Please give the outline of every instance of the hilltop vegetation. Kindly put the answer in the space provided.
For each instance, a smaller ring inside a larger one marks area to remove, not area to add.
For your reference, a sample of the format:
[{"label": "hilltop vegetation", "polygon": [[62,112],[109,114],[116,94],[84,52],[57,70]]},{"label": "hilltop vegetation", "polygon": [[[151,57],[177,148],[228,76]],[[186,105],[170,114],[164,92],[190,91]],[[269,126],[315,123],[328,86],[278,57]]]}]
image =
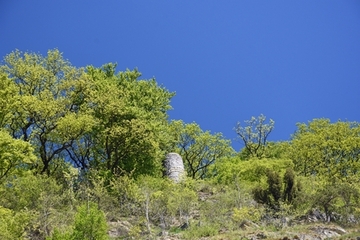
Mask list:
[{"label": "hilltop vegetation", "polygon": [[[282,230],[291,224],[302,223],[315,211],[319,212],[320,221],[331,222],[345,226],[354,226],[360,222],[360,125],[356,122],[340,121],[333,123],[326,119],[315,119],[307,123],[298,123],[296,132],[287,142],[269,142],[267,138],[273,129],[275,122],[261,115],[239,124],[234,128],[245,146],[238,153],[221,134],[202,130],[197,123],[185,123],[180,120],[169,121],[167,111],[171,109],[170,101],[175,94],[158,85],[155,79],[143,80],[137,69],[116,73],[116,64],[108,63],[99,68],[92,66],[78,68],[71,65],[58,50],[49,50],[46,57],[38,54],[15,51],[6,56],[0,70],[0,239],[144,239],[169,236],[179,239],[195,239],[225,234],[229,238],[243,237],[247,228]],[[163,177],[162,162],[166,154],[172,152],[179,153],[183,158],[187,177],[184,181],[176,184]]]}]

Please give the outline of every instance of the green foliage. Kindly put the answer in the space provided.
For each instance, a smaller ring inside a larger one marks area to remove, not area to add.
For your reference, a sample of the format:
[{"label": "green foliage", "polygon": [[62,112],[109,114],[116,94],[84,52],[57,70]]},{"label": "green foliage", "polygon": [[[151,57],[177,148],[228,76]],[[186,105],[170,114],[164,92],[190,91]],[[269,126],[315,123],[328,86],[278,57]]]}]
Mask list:
[{"label": "green foliage", "polygon": [[162,226],[162,230],[168,227],[168,223],[170,215],[168,207],[168,198],[172,188],[172,182],[167,179],[157,178],[149,176],[142,176],[138,179],[137,183],[140,189],[140,201],[143,208],[143,213],[145,217],[146,225],[146,229],[147,233],[151,233],[151,222],[157,223]]},{"label": "green foliage", "polygon": [[34,163],[36,161],[36,157],[33,153],[33,148],[29,143],[19,139],[15,139],[11,137],[8,133],[1,129],[0,130],[0,182],[3,182],[9,176],[13,175],[13,174],[17,175],[26,170],[30,168],[30,164]]},{"label": "green foliage", "polygon": [[278,211],[280,209],[281,201],[282,199],[286,203],[292,203],[295,197],[297,197],[298,193],[302,188],[298,188],[299,184],[295,182],[295,177],[294,172],[291,168],[287,168],[285,173],[283,179],[281,178],[279,173],[275,171],[269,169],[266,171],[267,183],[266,187],[261,186],[259,185],[253,189],[254,200],[262,204],[266,204],[267,205],[274,210]]},{"label": "green foliage", "polygon": [[47,237],[46,240],[72,240],[72,237],[70,232],[63,232],[59,231],[61,230],[55,229],[51,237]]},{"label": "green foliage", "polygon": [[[116,203],[119,208],[120,212],[120,216],[138,216],[142,214],[141,210],[141,201],[143,200],[143,196],[141,190],[141,185],[138,185],[136,181],[132,178],[127,175],[123,175],[113,179],[111,182],[111,187],[112,191],[111,193],[116,199]],[[114,212],[114,209],[111,210]]]},{"label": "green foliage", "polygon": [[262,212],[260,208],[245,206],[246,207],[238,208],[234,208],[233,211],[232,220],[239,224],[240,224],[246,221],[259,222],[262,216]]},{"label": "green foliage", "polygon": [[[350,216],[358,217],[359,215],[358,208],[359,204],[360,194],[359,187],[350,183],[338,183],[334,184],[325,182],[319,184],[315,193],[312,194],[309,199],[313,205],[313,206],[323,210],[326,215],[327,221],[341,221],[347,223]],[[340,219],[333,215],[333,213],[341,214],[344,217]]]},{"label": "green foliage", "polygon": [[174,151],[178,153],[182,156],[187,173],[188,176],[194,179],[202,179],[212,175],[209,171],[210,166],[222,158],[234,155],[234,151],[230,145],[230,141],[223,138],[222,134],[218,133],[213,135],[208,131],[204,132],[197,123],[186,124],[181,121],[173,121],[171,124],[171,131],[174,136],[175,141],[174,144]]},{"label": "green foliage", "polygon": [[60,185],[58,185],[54,179],[43,176],[35,176],[30,173],[27,173],[20,177],[7,180],[0,189],[0,195],[2,196],[0,200],[0,205],[17,213],[19,213],[23,211],[29,215],[29,221],[27,234],[31,236],[34,239],[39,238],[43,239],[44,237],[49,236],[55,226],[60,227],[67,225],[72,217],[73,212],[71,211],[74,204],[74,199],[70,197],[69,190]]},{"label": "green foliage", "polygon": [[267,178],[268,188],[269,192],[274,200],[274,202],[278,202],[280,200],[282,193],[281,195],[282,188],[282,184],[281,180],[280,175],[276,172],[270,170],[268,171],[267,172]]},{"label": "green foliage", "polygon": [[216,226],[216,229],[228,229],[233,227],[233,222],[231,217],[234,208],[240,208],[244,206],[248,206],[249,199],[246,193],[238,186],[232,185],[230,186],[215,184],[210,181],[206,181],[197,182],[196,186],[199,198],[197,206],[199,216],[195,220],[190,222],[191,227],[198,223],[201,226]]},{"label": "green foliage", "polygon": [[357,181],[360,168],[360,127],[358,123],[352,122],[343,122],[339,121],[331,124],[329,119],[316,119],[307,124],[298,124],[298,129],[291,142],[290,156],[295,165],[295,170],[305,176],[314,175],[324,177],[331,181]]},{"label": "green foliage", "polygon": [[[197,195],[194,189],[192,180],[187,179],[180,183],[174,183],[168,179],[151,177],[142,175],[135,182],[124,179],[127,183],[123,182],[125,187],[122,192],[120,188],[117,194],[120,198],[120,203],[123,203],[122,207],[128,207],[132,209],[131,215],[137,218],[140,225],[141,232],[151,236],[156,229],[154,226],[160,227],[162,231],[169,229],[170,224],[176,217],[180,223],[189,223],[190,214],[197,205]],[[134,231],[139,228],[134,227]]]},{"label": "green foliage", "polygon": [[[16,50],[5,57],[5,63],[0,69],[0,239],[11,239],[107,239],[107,221],[128,221],[126,238],[153,238],[161,231],[177,228],[181,236],[187,239],[195,239],[214,236],[221,229],[237,229],[245,220],[264,224],[263,214],[274,213],[278,218],[291,215],[305,216],[311,209],[316,208],[326,213],[328,220],[346,222],[350,217],[359,218],[360,124],[355,122],[340,122],[332,123],[327,119],[316,119],[306,124],[298,124],[298,129],[290,142],[267,142],[268,137],[274,127],[274,120],[265,123],[265,116],[253,117],[242,126],[239,122],[234,129],[245,146],[237,155],[232,148],[229,140],[224,139],[221,133],[212,134],[208,131],[203,131],[197,123],[186,124],[182,121],[168,121],[167,111],[171,109],[170,100],[175,95],[156,83],[155,79],[143,80],[137,69],[116,73],[116,65],[110,63],[100,67],[74,68],[58,50],[49,50],[46,56]],[[160,177],[165,153],[176,152],[182,156],[188,177],[178,184]],[[186,230],[182,230],[173,223],[189,226]]]},{"label": "green foliage", "polygon": [[99,210],[96,204],[91,202],[88,202],[78,207],[74,222],[72,229],[62,232],[56,228],[51,237],[46,238],[49,240],[105,240],[109,239],[107,232],[107,225],[105,216],[103,212]]},{"label": "green foliage", "polygon": [[24,211],[15,212],[9,209],[0,206],[0,238],[4,240],[17,240],[24,239],[25,235],[25,231],[26,227],[29,222],[30,218],[29,213],[28,213]]},{"label": "green foliage", "polygon": [[77,192],[78,197],[84,202],[88,202],[89,201],[97,203],[98,207],[104,212],[109,219],[116,219],[116,216],[120,217],[122,209],[119,209],[119,203],[118,197],[113,193],[115,192],[112,188],[111,184],[107,178],[102,176],[99,172],[93,170],[87,174],[85,179],[81,184]]},{"label": "green foliage", "polygon": [[9,124],[13,114],[13,110],[16,106],[18,103],[16,86],[6,73],[3,68],[0,67],[0,107],[1,105],[0,112],[0,127],[2,128]]},{"label": "green foliage", "polygon": [[283,178],[284,185],[284,189],[283,200],[287,202],[292,202],[292,201],[296,196],[296,186],[295,177],[295,173],[292,168],[287,168]]},{"label": "green foliage", "polygon": [[238,122],[235,130],[239,137],[243,142],[245,146],[249,158],[261,158],[265,157],[265,152],[267,143],[267,139],[274,127],[275,122],[271,118],[269,123],[265,124],[266,117],[262,114],[257,118],[253,117],[249,120],[245,121],[246,126],[244,127]]},{"label": "green foliage", "polygon": [[187,179],[187,181],[184,181],[178,184],[173,184],[171,191],[168,196],[167,205],[168,203],[169,212],[174,216],[178,215],[179,217],[179,221],[181,222],[185,221],[185,223],[189,225],[189,220],[191,212],[196,207],[197,203],[197,195],[192,186],[191,185],[191,180]]},{"label": "green foliage", "polygon": [[182,234],[182,235],[184,238],[185,239],[201,239],[203,238],[215,236],[217,233],[218,235],[219,227],[219,226],[215,224],[206,224],[204,225],[195,225],[190,227],[190,229],[189,229]]},{"label": "green foliage", "polygon": [[[270,142],[268,141],[265,146],[263,150],[262,158],[273,159],[284,159],[289,158],[288,156],[288,152],[290,147],[290,143],[285,141],[283,142]],[[248,149],[245,147],[238,153],[238,156],[243,160],[248,160],[252,158],[250,153]]]},{"label": "green foliage", "polygon": [[287,159],[251,159],[246,161],[242,161],[239,157],[232,157],[223,159],[214,166],[216,173],[215,180],[220,183],[229,184],[236,180],[242,182],[256,182],[265,183],[266,179],[267,169],[284,174],[287,168],[292,168],[293,164],[291,160]]},{"label": "green foliage", "polygon": [[83,70],[74,68],[67,61],[63,59],[62,54],[57,50],[50,50],[46,57],[32,53],[22,53],[18,50],[6,56],[5,61],[6,65],[2,66],[2,70],[12,82],[8,89],[14,94],[14,98],[13,104],[8,104],[11,108],[12,115],[7,117],[4,127],[10,132],[13,137],[30,142],[34,147],[38,160],[34,167],[41,173],[51,174],[51,165],[54,160],[63,157],[71,148],[74,141],[91,129],[92,124],[92,120],[91,116],[85,114],[82,110],[83,101],[82,96],[86,89],[87,84]]},{"label": "green foliage", "polygon": [[23,53],[17,50],[11,53],[5,57],[5,65],[0,67],[0,73],[1,83],[0,94],[2,106],[0,110],[0,126],[4,127],[14,137],[31,143],[38,158],[32,167],[40,173],[52,174],[57,167],[59,161],[70,160],[78,167],[85,169],[94,168],[108,170],[113,174],[117,175],[131,172],[135,175],[144,174],[154,174],[161,171],[161,161],[166,151],[169,147],[170,138],[168,131],[167,110],[171,109],[170,99],[175,95],[157,84],[155,79],[145,80],[138,80],[141,74],[137,70],[115,73],[115,64],[107,64],[100,68],[90,66],[85,69],[78,69],[70,65],[68,61],[63,59],[62,54],[57,50],[49,50],[46,57],[33,53]]},{"label": "green foliage", "polygon": [[138,80],[141,74],[137,70],[121,72],[115,75],[115,65],[108,64],[99,69],[92,67],[87,68],[88,75],[93,83],[93,89],[90,93],[89,99],[89,103],[92,107],[97,123],[94,130],[90,136],[90,150],[93,156],[92,166],[98,169],[109,170],[112,174],[118,175],[131,172],[134,176],[142,174],[154,174],[161,169],[161,163],[167,143],[167,136],[165,135],[167,128],[167,116],[166,111],[171,108],[169,104],[171,98],[174,94],[159,86],[154,79],[148,81],[144,80]]},{"label": "green foliage", "polygon": [[89,202],[88,204],[84,204],[78,208],[77,214],[75,216],[74,231],[72,234],[72,239],[77,240],[103,240],[108,239],[107,232],[107,225],[104,213],[100,209],[99,211],[96,204]]}]

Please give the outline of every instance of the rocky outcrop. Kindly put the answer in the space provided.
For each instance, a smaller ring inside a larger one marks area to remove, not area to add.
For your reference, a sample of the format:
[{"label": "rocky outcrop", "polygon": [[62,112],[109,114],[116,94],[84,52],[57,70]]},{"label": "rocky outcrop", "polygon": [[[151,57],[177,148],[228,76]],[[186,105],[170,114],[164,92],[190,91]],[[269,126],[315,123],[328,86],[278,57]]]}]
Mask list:
[{"label": "rocky outcrop", "polygon": [[338,226],[324,225],[317,225],[319,226],[315,226],[308,228],[311,230],[315,232],[320,238],[321,239],[329,239],[339,237],[347,232],[346,231],[346,230]]},{"label": "rocky outcrop", "polygon": [[179,154],[175,153],[168,153],[166,156],[166,158],[163,163],[164,169],[164,175],[172,180],[177,183],[178,182],[182,180],[184,178],[185,174],[184,166],[182,158]]},{"label": "rocky outcrop", "polygon": [[108,222],[108,224],[109,228],[108,233],[111,238],[116,238],[129,236],[128,235],[132,227],[132,225],[127,221],[114,221],[112,222]]}]

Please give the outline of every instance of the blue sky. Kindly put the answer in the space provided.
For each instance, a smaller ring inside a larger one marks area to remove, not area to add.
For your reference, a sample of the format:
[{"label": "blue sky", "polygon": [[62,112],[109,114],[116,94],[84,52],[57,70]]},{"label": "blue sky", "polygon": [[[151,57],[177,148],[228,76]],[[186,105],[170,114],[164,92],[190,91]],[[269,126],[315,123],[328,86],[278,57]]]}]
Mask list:
[{"label": "blue sky", "polygon": [[231,1],[195,0],[164,1],[138,1],[110,0],[106,1],[78,0],[39,0],[35,1],[0,1],[0,56],[2,57],[16,49],[46,54],[47,50],[57,48],[74,65],[80,67],[91,65],[99,67],[104,63],[118,62],[118,71],[138,68],[145,78],[155,77],[160,84],[176,94],[171,103],[174,109],[169,112],[171,119],[181,119],[188,123],[196,121],[203,130],[223,133],[225,137],[233,141],[234,148],[238,150],[243,146],[234,140],[236,135],[233,129],[238,121],[243,121],[262,114],[275,120],[275,128],[269,139],[274,141],[289,140],[296,127],[296,122],[306,122],[315,118],[329,118],[333,121],[341,120],[360,121],[360,1],[311,0],[297,1]]}]

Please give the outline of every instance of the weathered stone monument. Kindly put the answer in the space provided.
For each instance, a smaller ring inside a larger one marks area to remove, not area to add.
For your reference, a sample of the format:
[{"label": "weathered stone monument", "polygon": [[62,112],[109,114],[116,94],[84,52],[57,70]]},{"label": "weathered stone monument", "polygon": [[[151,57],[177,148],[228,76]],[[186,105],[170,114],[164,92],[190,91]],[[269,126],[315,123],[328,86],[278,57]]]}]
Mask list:
[{"label": "weathered stone monument", "polygon": [[179,154],[175,153],[169,153],[166,155],[166,159],[163,161],[164,171],[164,175],[172,180],[177,183],[182,180],[185,176],[185,173],[184,166],[182,158]]}]

